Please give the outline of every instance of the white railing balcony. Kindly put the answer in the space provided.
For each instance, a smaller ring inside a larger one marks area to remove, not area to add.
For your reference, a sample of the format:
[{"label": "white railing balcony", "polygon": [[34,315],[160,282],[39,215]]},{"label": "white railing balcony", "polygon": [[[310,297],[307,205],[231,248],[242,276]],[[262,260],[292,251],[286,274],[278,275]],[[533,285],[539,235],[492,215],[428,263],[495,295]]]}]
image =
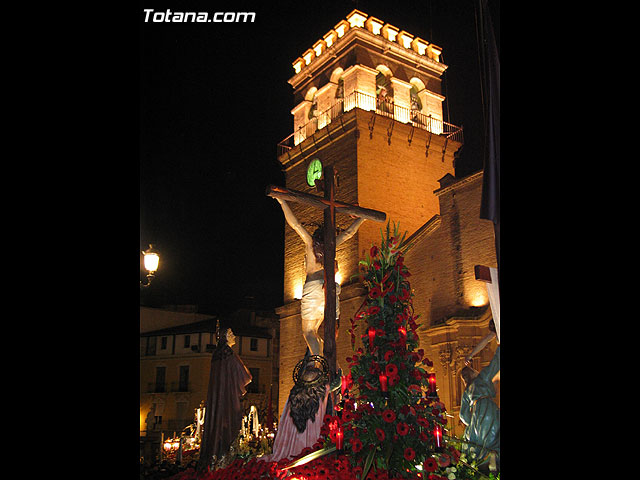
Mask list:
[{"label": "white railing balcony", "polygon": [[463,129],[432,116],[401,106],[394,104],[393,100],[381,99],[356,91],[336,102],[328,109],[318,114],[308,122],[300,127],[293,133],[278,143],[278,156],[282,155],[347,112],[355,108],[359,108],[366,111],[373,111],[377,114],[391,118],[401,123],[410,124],[414,127],[425,130],[437,135],[442,135],[452,140],[463,143]]}]

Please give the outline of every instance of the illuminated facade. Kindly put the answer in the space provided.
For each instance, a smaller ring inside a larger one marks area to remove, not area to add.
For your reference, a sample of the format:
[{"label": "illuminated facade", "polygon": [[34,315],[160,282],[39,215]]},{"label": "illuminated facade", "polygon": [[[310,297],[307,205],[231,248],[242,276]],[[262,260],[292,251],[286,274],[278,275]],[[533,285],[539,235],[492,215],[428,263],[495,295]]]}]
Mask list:
[{"label": "illuminated facade", "polygon": [[[307,181],[307,173],[312,161],[318,159],[323,166],[332,165],[338,175],[337,200],[383,211],[416,241],[404,262],[411,269],[416,311],[421,314],[421,346],[433,360],[441,396],[451,413],[459,400],[455,371],[460,368],[457,355],[476,344],[486,333],[490,318],[485,285],[473,278],[473,263],[495,267],[492,224],[478,218],[482,173],[462,179],[454,179],[454,158],[462,143],[462,129],[442,121],[441,77],[447,66],[440,62],[442,48],[355,9],[293,62],[294,76],[289,80],[294,93],[293,133],[279,144],[279,160],[284,170],[287,188],[320,195]],[[280,383],[279,412],[283,409],[292,381],[290,373],[306,351],[300,327],[300,294],[304,280],[304,245],[296,233],[285,224],[284,245],[284,305],[276,310],[280,318]],[[344,366],[351,350],[346,328],[362,302],[365,290],[354,278],[358,263],[373,244],[379,244],[382,224],[365,221],[355,236],[336,250],[342,287],[340,298],[341,328],[336,347],[338,364]],[[312,224],[322,222],[322,211],[304,204],[292,203],[291,207],[298,219],[313,230]],[[490,358],[496,342],[485,349],[476,367],[482,367]],[[345,228],[354,220],[345,215],[336,214],[337,228]]]}]

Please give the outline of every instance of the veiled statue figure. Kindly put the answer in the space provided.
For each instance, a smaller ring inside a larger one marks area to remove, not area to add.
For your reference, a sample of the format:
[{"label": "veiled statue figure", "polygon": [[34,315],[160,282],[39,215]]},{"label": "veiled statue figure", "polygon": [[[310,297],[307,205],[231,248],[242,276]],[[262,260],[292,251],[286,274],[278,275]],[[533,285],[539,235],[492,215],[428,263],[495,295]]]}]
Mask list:
[{"label": "veiled statue figure", "polygon": [[500,411],[493,399],[496,395],[494,383],[499,379],[500,365],[500,347],[499,344],[493,358],[489,365],[479,372],[466,365],[461,371],[461,376],[466,386],[462,396],[459,417],[466,427],[462,439],[469,443],[463,445],[463,450],[467,450],[471,447],[475,447],[476,458],[480,461],[487,460],[489,453],[495,450],[497,462],[499,461],[500,449]]},{"label": "veiled statue figure", "polygon": [[203,438],[200,451],[199,470],[205,470],[213,464],[224,468],[225,459],[240,430],[242,422],[242,409],[241,398],[246,392],[246,387],[252,380],[252,376],[240,358],[235,354],[231,348],[235,343],[235,336],[231,329],[226,329],[221,335],[216,348],[212,354],[210,375],[204,423],[202,434]]}]

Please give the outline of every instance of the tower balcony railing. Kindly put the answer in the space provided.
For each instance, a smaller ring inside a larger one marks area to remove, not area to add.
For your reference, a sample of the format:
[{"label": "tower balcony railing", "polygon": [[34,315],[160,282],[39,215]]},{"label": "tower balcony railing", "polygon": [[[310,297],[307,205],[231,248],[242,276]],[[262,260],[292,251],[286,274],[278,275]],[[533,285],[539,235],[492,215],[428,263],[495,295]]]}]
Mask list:
[{"label": "tower balcony railing", "polygon": [[312,135],[340,117],[345,113],[355,108],[359,108],[366,111],[374,111],[378,114],[429,132],[437,135],[441,135],[451,140],[463,143],[463,131],[462,127],[451,124],[437,118],[412,109],[394,104],[393,100],[384,98],[378,98],[356,91],[338,101],[325,111],[317,114],[308,122],[300,127],[278,144],[278,156],[286,153]]}]

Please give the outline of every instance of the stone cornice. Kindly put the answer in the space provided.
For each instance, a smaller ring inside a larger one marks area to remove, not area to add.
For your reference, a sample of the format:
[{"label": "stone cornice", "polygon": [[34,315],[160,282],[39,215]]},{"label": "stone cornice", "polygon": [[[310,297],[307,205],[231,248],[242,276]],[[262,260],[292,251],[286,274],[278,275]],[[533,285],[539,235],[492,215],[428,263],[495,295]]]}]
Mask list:
[{"label": "stone cornice", "polygon": [[449,185],[440,188],[433,191],[436,196],[439,196],[449,191],[460,187],[468,183],[470,183],[482,177],[483,173],[483,169],[479,171],[474,173],[460,179]]},{"label": "stone cornice", "polygon": [[380,35],[376,35],[363,28],[353,27],[348,30],[345,34],[319,56],[310,61],[309,65],[304,65],[299,72],[288,80],[295,90],[307,79],[312,77],[334,59],[345,54],[345,49],[356,39],[362,40],[366,44],[379,48],[383,54],[390,52],[399,57],[398,60],[403,61],[413,68],[419,71],[421,66],[428,73],[433,72],[440,75],[449,67],[444,64],[433,60],[412,50],[390,41]]},{"label": "stone cornice", "polygon": [[[461,328],[468,327],[484,328],[487,327],[492,316],[491,309],[487,308],[482,314],[476,317],[459,317],[453,316],[446,320],[444,324],[427,327],[423,333],[432,338],[432,345],[436,345],[448,342],[440,342],[434,343],[433,338],[442,335],[450,334],[457,334]],[[450,342],[451,343],[455,339],[455,335]]]},{"label": "stone cornice", "polygon": [[441,216],[438,214],[436,214],[428,220],[428,221],[409,237],[406,240],[410,245],[407,251],[410,251],[416,243],[424,237],[429,235],[436,230],[440,226],[441,222]]}]

